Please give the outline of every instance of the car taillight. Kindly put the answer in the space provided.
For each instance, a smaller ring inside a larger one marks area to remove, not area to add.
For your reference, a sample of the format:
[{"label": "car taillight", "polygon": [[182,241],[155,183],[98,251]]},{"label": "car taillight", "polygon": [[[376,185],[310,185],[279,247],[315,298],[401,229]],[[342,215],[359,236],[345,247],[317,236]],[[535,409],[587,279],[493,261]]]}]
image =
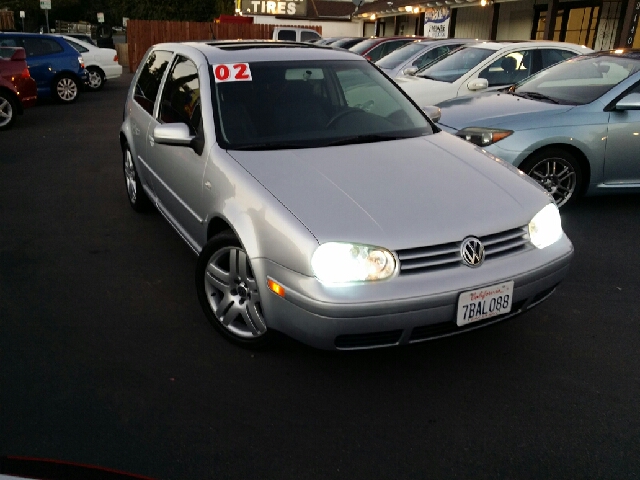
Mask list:
[{"label": "car taillight", "polygon": [[30,78],[30,72],[28,68],[26,67],[25,67],[21,74],[21,78]]},{"label": "car taillight", "polygon": [[82,57],[80,56],[79,55],[78,59],[80,66],[81,69],[84,69],[85,67],[84,61]]},{"label": "car taillight", "polygon": [[119,61],[118,56],[117,54],[116,54],[113,59],[113,61],[117,63]]}]

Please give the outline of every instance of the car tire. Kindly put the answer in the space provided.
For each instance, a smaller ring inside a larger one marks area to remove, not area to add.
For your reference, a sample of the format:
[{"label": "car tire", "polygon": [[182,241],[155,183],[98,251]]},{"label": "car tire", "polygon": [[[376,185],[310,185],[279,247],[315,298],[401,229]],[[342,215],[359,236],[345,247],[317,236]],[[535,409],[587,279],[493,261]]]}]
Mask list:
[{"label": "car tire", "polygon": [[247,253],[232,231],[228,230],[213,237],[205,246],[199,255],[196,268],[196,289],[200,304],[207,318],[217,331],[226,339],[245,348],[254,349],[264,348],[273,341],[274,331],[267,329],[261,307],[260,294]]},{"label": "car tire", "polygon": [[69,74],[62,74],[53,81],[52,92],[55,99],[58,103],[69,104],[75,102],[80,94],[80,86],[76,78]]},{"label": "car tire", "polygon": [[135,166],[131,152],[127,145],[123,150],[123,167],[125,179],[125,183],[130,204],[134,211],[141,213],[151,210],[152,204],[145,192],[143,188]]},{"label": "car tire", "polygon": [[103,72],[98,68],[94,67],[90,67],[86,70],[88,70],[88,81],[87,86],[89,90],[93,91],[97,91],[101,90],[104,86],[105,80],[105,76]]},{"label": "car tire", "polygon": [[8,130],[15,123],[18,112],[16,100],[12,96],[4,91],[0,91],[0,130]]},{"label": "car tire", "polygon": [[583,174],[580,164],[575,155],[562,148],[553,147],[537,151],[525,160],[518,168],[523,171],[543,187],[553,198],[558,207],[571,205],[577,200],[583,183]]}]

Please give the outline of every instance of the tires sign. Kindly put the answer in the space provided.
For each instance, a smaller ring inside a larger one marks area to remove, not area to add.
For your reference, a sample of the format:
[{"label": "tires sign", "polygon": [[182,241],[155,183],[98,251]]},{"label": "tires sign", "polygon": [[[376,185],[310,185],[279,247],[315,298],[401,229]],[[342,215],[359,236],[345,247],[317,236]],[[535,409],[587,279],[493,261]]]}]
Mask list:
[{"label": "tires sign", "polygon": [[248,63],[237,63],[233,64],[222,64],[212,65],[215,81],[217,83],[237,81],[250,81],[252,80],[250,68]]}]

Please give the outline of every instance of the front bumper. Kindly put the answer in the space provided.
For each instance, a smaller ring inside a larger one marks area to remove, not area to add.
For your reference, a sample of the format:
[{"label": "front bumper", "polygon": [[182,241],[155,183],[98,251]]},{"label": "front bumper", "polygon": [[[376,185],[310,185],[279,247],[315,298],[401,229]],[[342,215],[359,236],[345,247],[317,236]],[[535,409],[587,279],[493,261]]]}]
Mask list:
[{"label": "front bumper", "polygon": [[[313,347],[324,349],[356,349],[408,344],[468,331],[512,317],[533,307],[548,297],[567,274],[573,253],[571,242],[564,235],[561,240],[543,250],[536,249],[488,262],[477,270],[462,266],[449,270],[423,274],[400,276],[389,281],[343,287],[325,287],[314,278],[304,276],[264,259],[256,259],[251,262],[257,277],[265,279],[260,286],[262,307],[268,326]],[[456,325],[457,304],[460,293],[510,280],[514,280],[513,305],[511,313],[460,327]],[[281,284],[286,291],[284,299],[269,291],[266,285],[267,276]]]}]

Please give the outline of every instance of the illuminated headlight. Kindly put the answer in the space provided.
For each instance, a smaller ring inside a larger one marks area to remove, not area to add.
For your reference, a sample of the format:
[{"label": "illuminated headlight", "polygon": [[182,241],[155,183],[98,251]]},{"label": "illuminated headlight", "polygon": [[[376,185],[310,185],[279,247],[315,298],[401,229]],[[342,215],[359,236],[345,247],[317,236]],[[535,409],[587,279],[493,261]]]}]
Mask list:
[{"label": "illuminated headlight", "polygon": [[491,145],[507,137],[513,133],[513,131],[500,129],[477,127],[467,127],[457,132],[456,135],[472,143],[482,147]]},{"label": "illuminated headlight", "polygon": [[562,231],[560,215],[558,209],[555,204],[548,204],[533,217],[529,224],[529,232],[531,241],[537,248],[542,249],[554,243],[561,238],[563,231]]},{"label": "illuminated headlight", "polygon": [[396,262],[391,252],[385,249],[372,246],[347,243],[329,242],[319,246],[312,256],[311,263],[314,274],[320,282],[327,284],[341,284],[353,282],[382,280],[389,277],[395,272]]}]

